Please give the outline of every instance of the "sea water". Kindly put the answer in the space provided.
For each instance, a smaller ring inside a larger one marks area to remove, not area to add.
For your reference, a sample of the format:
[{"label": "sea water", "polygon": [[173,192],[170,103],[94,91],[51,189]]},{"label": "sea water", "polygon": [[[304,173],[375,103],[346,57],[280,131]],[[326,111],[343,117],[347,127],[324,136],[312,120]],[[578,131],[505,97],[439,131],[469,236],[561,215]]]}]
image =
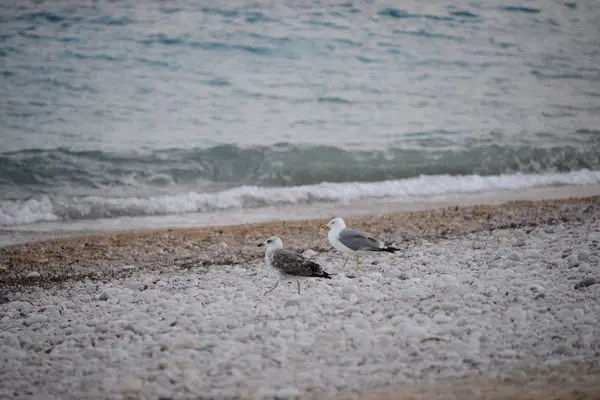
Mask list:
[{"label": "sea water", "polygon": [[104,1],[84,2],[67,0],[54,2],[6,2],[0,5],[0,232],[4,243],[17,240],[17,232],[54,232],[156,226],[159,217],[162,225],[241,222],[271,218],[278,210],[307,217],[341,210],[352,212],[347,204],[406,204],[428,198],[458,198],[488,191],[500,192],[572,185],[599,185],[600,172],[600,3],[592,0],[571,2],[551,1],[505,2],[488,0],[470,1],[253,1]]}]

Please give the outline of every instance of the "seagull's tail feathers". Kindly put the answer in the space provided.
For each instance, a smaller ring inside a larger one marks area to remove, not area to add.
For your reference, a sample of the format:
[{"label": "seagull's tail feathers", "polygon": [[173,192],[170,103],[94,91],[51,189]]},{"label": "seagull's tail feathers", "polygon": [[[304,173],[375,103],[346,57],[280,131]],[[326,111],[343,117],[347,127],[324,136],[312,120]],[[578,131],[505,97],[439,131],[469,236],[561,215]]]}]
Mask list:
[{"label": "seagull's tail feathers", "polygon": [[331,279],[331,275],[324,271],[322,267],[318,264],[316,263],[310,262],[311,270],[311,276],[320,278]]},{"label": "seagull's tail feathers", "polygon": [[316,277],[328,279],[332,279],[330,274],[324,271],[321,271],[321,273],[314,273],[313,276]]}]

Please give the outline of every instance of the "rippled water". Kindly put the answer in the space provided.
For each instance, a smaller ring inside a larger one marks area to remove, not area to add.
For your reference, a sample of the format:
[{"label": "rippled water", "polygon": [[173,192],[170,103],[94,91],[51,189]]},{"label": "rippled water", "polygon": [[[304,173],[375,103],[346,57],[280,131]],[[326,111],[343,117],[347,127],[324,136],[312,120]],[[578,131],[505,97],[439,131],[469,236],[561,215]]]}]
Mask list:
[{"label": "rippled water", "polygon": [[[357,198],[398,198],[435,193],[468,193],[489,188],[491,182],[504,181],[497,189],[600,182],[600,3],[588,0],[573,2],[529,1],[526,6],[492,1],[336,2],[191,2],[16,2],[0,6],[0,91],[0,226],[19,226],[42,222],[256,208],[270,205],[333,202]],[[323,184],[336,195],[322,196]]]}]

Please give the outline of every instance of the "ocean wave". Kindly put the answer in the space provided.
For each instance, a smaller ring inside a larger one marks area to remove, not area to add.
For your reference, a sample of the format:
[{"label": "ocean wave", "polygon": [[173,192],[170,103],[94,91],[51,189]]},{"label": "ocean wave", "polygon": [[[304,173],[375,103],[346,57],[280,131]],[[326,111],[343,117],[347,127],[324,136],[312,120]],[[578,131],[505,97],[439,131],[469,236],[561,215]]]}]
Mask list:
[{"label": "ocean wave", "polygon": [[21,201],[10,200],[0,202],[0,226],[12,226],[23,225],[39,222],[122,217],[127,216],[147,216],[209,212],[221,210],[258,208],[268,206],[307,204],[322,202],[336,202],[345,203],[350,201],[368,198],[383,198],[408,199],[422,197],[458,194],[470,194],[493,190],[515,190],[545,186],[595,184],[600,183],[600,171],[581,170],[564,173],[532,174],[507,174],[492,176],[469,175],[463,176],[440,175],[436,176],[422,176],[406,179],[366,183],[353,182],[349,183],[324,183],[291,187],[276,187],[242,186],[214,193],[200,193],[192,191],[180,194],[143,197],[103,197],[99,196],[65,197],[44,195],[38,198]]},{"label": "ocean wave", "polygon": [[[142,187],[161,188],[184,185],[191,190],[206,190],[208,185],[218,185],[217,189],[241,185],[272,186],[297,186],[331,182],[373,182],[410,178],[422,175],[496,175],[521,172],[526,173],[565,172],[582,169],[600,169],[600,148],[594,134],[581,134],[588,143],[585,149],[569,147],[540,148],[488,146],[462,150],[432,150],[428,151],[404,149],[372,150],[347,150],[330,146],[303,146],[281,143],[270,146],[257,146],[244,148],[232,145],[220,145],[209,148],[156,150],[144,152],[119,153],[99,151],[78,151],[65,148],[49,149],[37,149],[0,153],[0,199],[14,199],[36,194],[72,193],[69,188],[76,188],[86,194],[92,194],[89,190],[131,190]],[[420,147],[434,148],[439,140],[439,133],[426,140],[423,133],[418,135]],[[449,148],[444,141],[442,148]]]}]

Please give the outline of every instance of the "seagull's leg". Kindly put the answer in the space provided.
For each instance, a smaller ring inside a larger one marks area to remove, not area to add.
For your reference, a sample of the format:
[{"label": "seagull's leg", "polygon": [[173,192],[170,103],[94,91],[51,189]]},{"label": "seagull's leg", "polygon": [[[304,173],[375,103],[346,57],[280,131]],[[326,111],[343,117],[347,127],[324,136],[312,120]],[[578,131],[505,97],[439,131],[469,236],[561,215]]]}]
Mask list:
[{"label": "seagull's leg", "polygon": [[297,280],[298,293],[300,296],[300,284],[299,280]]},{"label": "seagull's leg", "polygon": [[272,291],[277,287],[279,283],[279,279],[278,279],[275,285],[270,289],[266,292],[265,293],[264,295],[266,295]]},{"label": "seagull's leg", "polygon": [[357,253],[356,258],[356,271],[359,271],[360,269],[360,257]]},{"label": "seagull's leg", "polygon": [[335,270],[337,271],[335,272],[338,272],[344,268],[348,261],[350,257],[346,257],[344,260],[343,264]]}]

